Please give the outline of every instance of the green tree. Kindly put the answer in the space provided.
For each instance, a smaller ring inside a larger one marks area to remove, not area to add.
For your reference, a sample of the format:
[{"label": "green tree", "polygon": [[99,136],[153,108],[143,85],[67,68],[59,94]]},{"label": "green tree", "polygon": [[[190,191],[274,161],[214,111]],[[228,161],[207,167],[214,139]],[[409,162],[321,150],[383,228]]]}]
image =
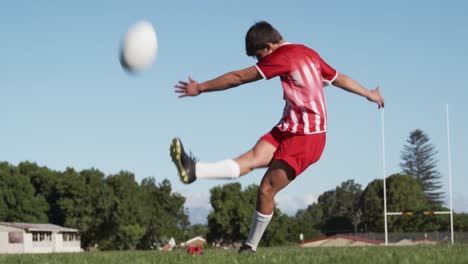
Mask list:
[{"label": "green tree", "polygon": [[419,181],[415,180],[411,176],[402,174],[395,174],[387,178],[387,207],[389,211],[397,212],[404,211],[417,211],[422,210],[427,207],[427,203],[424,197],[423,187]]},{"label": "green tree", "polygon": [[[421,182],[408,175],[396,174],[387,179],[387,208],[389,212],[397,212],[406,211],[415,212],[427,210],[429,206],[426,200]],[[422,215],[409,215],[405,216],[388,217],[389,230],[396,232],[411,232],[422,231],[421,227],[424,220]]]},{"label": "green tree", "polygon": [[328,190],[330,191],[326,191],[319,196],[317,200],[318,206],[319,204],[322,211],[322,223],[330,218],[334,217],[339,215],[339,212],[336,210],[338,206],[337,205],[338,202],[335,190]]},{"label": "green tree", "polygon": [[187,238],[188,217],[184,209],[185,198],[178,194],[173,192],[169,181],[165,180],[157,185],[153,177],[144,179],[140,185],[135,181],[135,177],[132,173],[124,171],[105,177],[104,173],[96,169],[89,169],[78,172],[71,168],[67,168],[64,172],[54,171],[31,162],[22,162],[16,167],[4,162],[0,166],[0,221],[41,222],[48,222],[68,227],[77,228],[80,232],[83,247],[98,244],[100,249],[151,249],[173,237],[179,242]]},{"label": "green tree", "polygon": [[[441,207],[428,204],[423,189],[421,182],[411,176],[402,174],[395,174],[388,177],[386,182],[387,188],[387,212],[413,212],[420,213],[424,211],[446,210]],[[375,180],[367,186],[362,195],[360,202],[360,206],[363,213],[363,223],[367,231],[383,232],[384,228],[383,199],[383,180]],[[388,216],[388,226],[390,232],[409,232],[440,231],[447,230],[448,218],[443,216],[435,216],[416,214],[415,215],[395,216]]]},{"label": "green tree", "polygon": [[359,208],[358,207],[360,196],[362,192],[362,188],[360,184],[354,182],[354,180],[348,180],[343,182],[333,190],[327,191],[320,195],[318,199],[318,204],[322,207],[323,217],[325,220],[330,218],[339,216],[343,216],[351,218]]},{"label": "green tree", "polygon": [[82,183],[83,193],[79,194],[79,200],[83,202],[77,206],[78,209],[72,214],[66,214],[65,223],[73,225],[80,230],[82,245],[85,247],[97,244],[104,237],[102,231],[106,222],[105,222],[110,216],[112,212],[111,210],[115,199],[113,191],[109,186],[105,184],[105,177],[104,173],[96,169],[88,169],[79,172],[78,177],[80,186]]},{"label": "green tree", "polygon": [[165,231],[173,237],[179,240],[186,238],[186,231],[190,223],[188,219],[188,215],[186,214],[184,205],[185,203],[185,198],[177,193],[173,193],[171,185],[168,179],[164,179],[159,185],[159,195],[157,200],[162,207],[164,211],[168,216],[169,222],[166,222],[166,224],[171,224],[164,229]]},{"label": "green tree", "polygon": [[55,205],[57,201],[57,195],[56,188],[59,178],[59,172],[51,170],[48,168],[39,166],[35,163],[27,161],[18,164],[18,168],[21,174],[28,177],[31,183],[35,190],[36,196],[43,196],[49,205],[49,209],[47,212],[48,217],[50,222],[54,223],[54,217],[53,212],[54,208],[53,205]]},{"label": "green tree", "polygon": [[138,184],[133,173],[122,171],[117,174],[107,177],[105,181],[108,186],[113,190],[114,197],[114,201],[111,208],[111,214],[104,224],[105,230],[103,230],[104,237],[101,241],[100,245],[102,249],[117,249],[121,250],[126,249],[135,249],[139,241],[143,236],[145,232],[144,227],[145,222],[148,218],[144,216],[145,208],[142,203],[142,194],[139,190]]},{"label": "green tree", "polygon": [[196,224],[188,227],[187,235],[187,239],[190,239],[199,236],[206,238],[206,236],[208,232],[208,225]]},{"label": "green tree", "polygon": [[55,189],[56,202],[52,205],[54,209],[53,211],[54,223],[68,227],[79,229],[82,237],[82,246],[86,247],[90,245],[98,244],[99,240],[103,235],[100,231],[104,224],[105,219],[108,219],[111,212],[113,201],[112,190],[104,184],[104,174],[96,169],[85,170],[78,172],[71,168],[67,168],[64,172],[60,173],[60,178],[57,182]]},{"label": "green tree", "polygon": [[[281,213],[279,209],[275,207],[274,210],[273,217],[264,233],[260,242],[260,246],[277,246],[286,244],[288,241],[288,232],[290,229],[289,225],[290,223],[290,217]],[[252,219],[253,221],[253,216]]]},{"label": "green tree", "polygon": [[468,214],[466,213],[457,213],[459,214],[454,214],[454,230],[460,232],[468,232]]},{"label": "green tree", "polygon": [[137,247],[140,249],[152,249],[162,244],[172,237],[177,241],[184,241],[187,237],[187,231],[189,224],[188,217],[184,210],[185,198],[178,194],[172,192],[172,188],[170,182],[166,180],[157,185],[154,178],[147,178],[142,181],[140,188],[143,196],[142,201],[145,205],[144,223],[145,223],[146,230]]},{"label": "green tree", "polygon": [[18,168],[5,162],[0,162],[0,207],[1,211],[0,216],[0,221],[11,222],[21,222],[44,223],[48,222],[47,215],[48,205],[43,196],[37,196],[34,189],[29,180],[29,178],[21,174]]},{"label": "green tree", "polygon": [[[225,242],[229,243],[242,241],[246,239],[249,233],[254,216],[258,185],[251,185],[242,190],[240,183],[232,183],[210,189],[211,195],[210,199],[213,210],[208,217],[208,230],[207,237],[209,242]],[[287,243],[289,237],[288,232],[291,223],[289,217],[285,215],[275,206],[273,213],[273,217],[264,233],[260,242],[260,246],[273,246]]]},{"label": "green tree", "polygon": [[360,209],[362,212],[362,223],[364,231],[367,232],[371,231],[376,232],[384,232],[384,218],[383,211],[384,213],[383,196],[383,180],[377,179],[368,184],[368,186],[364,190],[361,196],[360,201]]},{"label": "green tree", "polygon": [[436,151],[434,146],[429,142],[430,140],[429,136],[419,129],[417,129],[411,132],[406,144],[403,149],[401,156],[402,161],[400,164],[403,173],[410,175],[422,182],[425,195],[430,204],[435,205],[442,205],[444,196],[440,190],[442,186],[440,180],[441,176],[437,169],[437,162],[436,156],[438,152]]},{"label": "green tree", "polygon": [[[346,233],[356,231],[361,221],[361,212],[359,206],[359,202],[362,192],[362,188],[360,184],[354,182],[354,180],[348,180],[343,182],[333,190],[328,191],[319,196],[318,203],[322,209],[323,214],[322,221],[320,225],[323,233],[327,234],[336,233]],[[347,218],[347,223],[351,223],[352,229],[348,226],[334,227],[332,223],[344,222],[343,218]],[[329,228],[333,228],[335,230],[329,230]]]},{"label": "green tree", "polygon": [[337,234],[350,233],[353,231],[354,227],[352,220],[348,217],[344,216],[334,216],[336,217],[332,217],[325,221],[322,227],[322,232],[327,236],[335,235]]},{"label": "green tree", "polygon": [[82,246],[86,247],[90,245],[98,244],[102,236],[101,229],[105,219],[109,216],[112,202],[112,190],[104,184],[105,177],[103,173],[95,169],[84,170],[78,173],[73,168],[68,168],[63,172],[53,171],[46,167],[41,167],[34,163],[26,161],[19,164],[18,167],[20,173],[28,177],[35,190],[36,195],[44,197],[49,206],[47,214],[50,223],[80,229]]},{"label": "green tree", "polygon": [[233,243],[232,242],[242,241],[246,239],[249,231],[255,207],[256,193],[257,186],[249,186],[245,192],[242,192],[240,183],[233,183],[215,187],[210,190],[211,195],[210,200],[213,212],[208,215],[208,224],[209,230],[207,235],[208,241]]},{"label": "green tree", "polygon": [[4,192],[3,188],[1,188],[0,191],[0,221],[6,221],[6,220],[8,216],[8,212],[9,210],[7,205],[5,201],[5,197],[6,195]]},{"label": "green tree", "polygon": [[299,239],[300,234],[303,234],[304,240],[308,240],[320,237],[322,235],[319,231],[323,216],[323,211],[320,204],[314,202],[305,209],[298,210],[293,219],[288,232],[289,235],[287,240],[289,241],[300,242]]}]

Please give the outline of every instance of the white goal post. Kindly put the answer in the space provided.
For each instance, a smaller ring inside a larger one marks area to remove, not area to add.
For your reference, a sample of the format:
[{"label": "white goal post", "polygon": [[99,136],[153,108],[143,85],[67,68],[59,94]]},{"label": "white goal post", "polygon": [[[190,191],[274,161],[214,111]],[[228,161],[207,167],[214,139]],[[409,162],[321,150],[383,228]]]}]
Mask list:
[{"label": "white goal post", "polygon": [[385,145],[385,134],[384,111],[382,108],[381,112],[381,124],[382,156],[383,189],[384,205],[384,219],[385,245],[388,245],[388,225],[387,218],[390,214],[391,216],[406,215],[413,215],[417,214],[428,215],[450,215],[450,221],[451,244],[454,245],[453,219],[453,211],[452,188],[452,183],[451,160],[450,135],[449,112],[449,107],[447,103],[446,110],[446,122],[448,150],[448,166],[449,188],[449,211],[434,211],[412,212],[387,212],[386,185],[386,168]]}]

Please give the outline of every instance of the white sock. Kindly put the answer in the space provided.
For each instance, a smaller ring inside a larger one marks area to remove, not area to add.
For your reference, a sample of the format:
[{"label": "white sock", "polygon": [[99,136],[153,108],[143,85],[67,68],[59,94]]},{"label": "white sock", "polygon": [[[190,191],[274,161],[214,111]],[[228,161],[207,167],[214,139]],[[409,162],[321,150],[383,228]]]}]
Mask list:
[{"label": "white sock", "polygon": [[270,215],[266,215],[262,214],[257,211],[255,211],[254,218],[254,220],[252,224],[248,238],[245,243],[245,244],[249,246],[255,251],[256,251],[258,245],[263,234],[271,219],[272,219],[273,213]]},{"label": "white sock", "polygon": [[237,162],[231,159],[227,159],[225,160],[213,163],[206,163],[196,162],[196,168],[195,173],[197,179],[234,179],[239,178],[240,174],[240,168]]}]

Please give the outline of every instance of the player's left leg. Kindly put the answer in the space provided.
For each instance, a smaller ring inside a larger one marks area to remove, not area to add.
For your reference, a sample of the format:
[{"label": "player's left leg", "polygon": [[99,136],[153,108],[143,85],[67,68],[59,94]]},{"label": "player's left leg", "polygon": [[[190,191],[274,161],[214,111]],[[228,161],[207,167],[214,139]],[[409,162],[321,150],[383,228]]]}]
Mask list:
[{"label": "player's left leg", "polygon": [[256,251],[257,246],[261,238],[273,215],[274,203],[274,198],[276,194],[290,183],[295,177],[295,170],[282,160],[278,160],[274,159],[271,163],[269,168],[262,180],[257,195],[257,201],[256,210],[248,238],[239,252],[242,253],[252,251]]},{"label": "player's left leg", "polygon": [[322,154],[325,145],[326,137],[325,133],[321,133],[304,136],[296,136],[289,134],[280,135],[279,140],[279,144],[269,168],[262,180],[257,196],[257,202],[254,220],[248,238],[239,252],[242,253],[255,251],[258,244],[263,234],[273,215],[274,203],[274,198],[277,193],[284,188],[298,175],[302,173],[305,169],[319,160]]},{"label": "player's left leg", "polygon": [[264,177],[263,177],[257,193],[257,199],[256,210],[261,213],[265,215],[270,215],[273,213],[274,205],[274,198],[278,192],[288,185],[292,181],[293,181],[296,175],[294,170],[292,167],[282,160],[278,160],[274,159]]}]

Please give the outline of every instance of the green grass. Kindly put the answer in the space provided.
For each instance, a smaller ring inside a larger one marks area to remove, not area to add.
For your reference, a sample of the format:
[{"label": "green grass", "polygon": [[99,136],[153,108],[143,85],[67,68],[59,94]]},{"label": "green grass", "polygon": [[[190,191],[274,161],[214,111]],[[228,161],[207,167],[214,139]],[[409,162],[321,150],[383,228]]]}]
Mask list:
[{"label": "green grass", "polygon": [[37,254],[15,255],[0,255],[0,263],[48,263],[84,264],[89,263],[103,264],[110,263],[115,264],[120,263],[124,264],[135,263],[182,263],[186,264],[195,263],[205,264],[226,263],[299,263],[303,264],[308,263],[363,263],[397,263],[401,264],[428,263],[468,263],[468,245],[458,245],[454,246],[423,246],[401,247],[369,247],[309,248],[287,247],[260,248],[255,255],[239,255],[235,250],[221,250],[209,249],[205,250],[203,255],[192,256],[183,250],[176,250],[171,252],[149,251],[89,252],[61,254]]}]

